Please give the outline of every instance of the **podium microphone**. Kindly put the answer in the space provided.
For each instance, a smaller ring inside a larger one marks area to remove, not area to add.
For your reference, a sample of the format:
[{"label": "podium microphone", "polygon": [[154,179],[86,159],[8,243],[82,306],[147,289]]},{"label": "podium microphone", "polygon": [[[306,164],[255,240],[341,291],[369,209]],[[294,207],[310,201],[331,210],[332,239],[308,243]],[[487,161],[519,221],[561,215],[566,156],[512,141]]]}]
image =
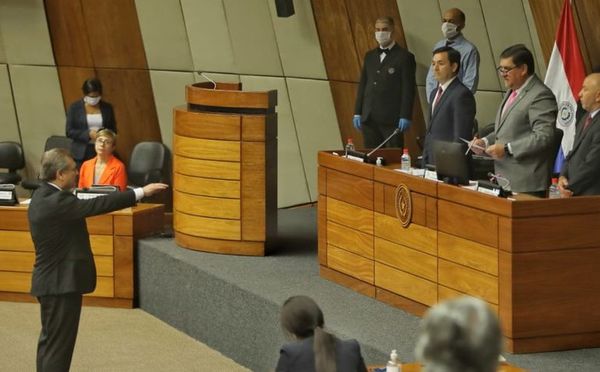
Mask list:
[{"label": "podium microphone", "polygon": [[213,85],[212,89],[216,89],[217,85],[215,81],[211,79],[202,72],[201,71],[200,76],[201,76],[205,79],[212,83]]},{"label": "podium microphone", "polygon": [[373,153],[379,149],[387,143],[396,135],[401,132],[400,128],[396,128],[384,141],[371,151],[368,153],[366,155],[367,158],[371,158],[370,157]]}]

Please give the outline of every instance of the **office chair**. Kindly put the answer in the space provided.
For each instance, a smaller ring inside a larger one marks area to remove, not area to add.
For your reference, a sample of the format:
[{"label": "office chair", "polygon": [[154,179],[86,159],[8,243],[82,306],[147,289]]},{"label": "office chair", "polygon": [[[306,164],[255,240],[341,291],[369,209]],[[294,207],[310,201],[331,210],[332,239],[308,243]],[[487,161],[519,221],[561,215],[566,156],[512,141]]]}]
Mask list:
[{"label": "office chair", "polygon": [[147,184],[157,182],[170,183],[170,155],[167,148],[161,142],[140,142],[134,148],[129,159],[128,174],[128,185],[134,187],[142,187]]},{"label": "office chair", "polygon": [[[72,140],[70,138],[63,136],[58,136],[54,135],[47,138],[44,148],[44,152],[56,148],[62,148],[70,151],[71,147]],[[41,183],[42,182],[38,179],[34,180],[23,180],[21,184],[22,187],[33,192],[40,187]]]},{"label": "office chair", "polygon": [[8,172],[0,172],[0,184],[13,184],[15,185],[21,182],[21,176],[16,172],[25,167],[25,162],[23,150],[19,143],[11,141],[0,142],[0,169],[6,169]]}]

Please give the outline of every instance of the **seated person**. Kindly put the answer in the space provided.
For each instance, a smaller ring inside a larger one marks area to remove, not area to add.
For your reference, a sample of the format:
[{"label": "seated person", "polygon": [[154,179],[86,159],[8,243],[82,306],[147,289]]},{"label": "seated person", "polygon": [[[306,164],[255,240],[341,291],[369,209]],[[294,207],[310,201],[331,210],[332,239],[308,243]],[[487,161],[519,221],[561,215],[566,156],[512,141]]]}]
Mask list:
[{"label": "seated person", "polygon": [[285,331],[295,340],[283,346],[280,351],[280,356],[275,372],[333,372],[337,371],[350,372],[367,372],[360,350],[360,346],[356,340],[340,340],[331,334],[323,330],[324,320],[323,313],[316,303],[311,298],[304,296],[293,296],[285,301],[282,308],[281,317],[281,324]]},{"label": "seated person", "polygon": [[438,371],[453,372],[497,372],[499,358],[502,348],[502,334],[497,317],[487,304],[481,300],[472,297],[464,296],[454,299],[439,303],[428,310],[422,322],[421,329],[421,334],[418,340],[415,352],[417,357],[424,365],[423,371],[428,372]]},{"label": "seated person", "polygon": [[123,163],[113,155],[116,144],[116,135],[111,129],[102,129],[98,131],[95,145],[96,157],[86,161],[82,165],[80,171],[78,188],[88,188],[94,184],[118,186],[120,191],[125,191],[127,186],[127,174],[126,169]]}]

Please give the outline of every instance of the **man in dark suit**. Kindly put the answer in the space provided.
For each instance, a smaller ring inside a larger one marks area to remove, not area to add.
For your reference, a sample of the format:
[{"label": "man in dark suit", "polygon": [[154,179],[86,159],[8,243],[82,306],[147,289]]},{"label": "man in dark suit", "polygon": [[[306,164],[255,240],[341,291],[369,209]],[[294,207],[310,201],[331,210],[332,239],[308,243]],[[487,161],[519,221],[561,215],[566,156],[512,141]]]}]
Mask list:
[{"label": "man in dark suit", "polygon": [[588,112],[577,123],[573,148],[566,157],[559,179],[558,186],[562,197],[566,197],[582,195],[600,195],[600,161],[600,117],[598,113],[600,109],[600,73],[591,73],[584,81],[579,96],[582,107]]},{"label": "man in dark suit", "polygon": [[[375,37],[379,44],[379,48],[368,51],[365,56],[357,95],[353,120],[354,127],[363,132],[365,147],[372,148],[377,146],[397,128],[404,132],[410,127],[415,93],[415,71],[416,67],[414,55],[398,45],[393,39],[394,23],[391,17],[378,18],[375,24]],[[403,135],[397,135],[388,142],[387,147],[404,147]]]},{"label": "man in dark suit", "polygon": [[550,183],[550,177],[555,156],[555,127],[557,112],[556,98],[550,89],[536,76],[533,55],[524,45],[520,44],[506,48],[500,56],[500,64],[497,69],[504,81],[507,91],[496,115],[494,132],[481,139],[475,139],[472,147],[475,153],[481,154],[484,147],[487,154],[494,158],[495,173],[509,179],[511,191],[527,193],[544,197]]},{"label": "man in dark suit", "polygon": [[44,182],[32,197],[28,211],[29,224],[36,255],[32,278],[31,294],[37,297],[40,304],[42,327],[37,350],[37,372],[68,371],[77,335],[82,302],[82,294],[93,292],[96,285],[96,271],[85,218],[133,206],[135,202],[145,196],[149,196],[166,188],[166,184],[150,184],[145,187],[88,200],[80,200],[72,194],[78,173],[75,162],[66,149],[53,149],[44,153],[42,161],[41,178]]},{"label": "man in dark suit", "polygon": [[461,143],[460,138],[468,139],[472,137],[476,108],[476,104],[473,94],[457,77],[460,67],[460,53],[453,48],[444,46],[437,49],[433,52],[432,65],[431,69],[438,84],[437,88],[432,91],[430,99],[430,118],[425,139],[423,157],[424,164],[435,164],[435,157],[433,151],[433,143],[437,140]]}]

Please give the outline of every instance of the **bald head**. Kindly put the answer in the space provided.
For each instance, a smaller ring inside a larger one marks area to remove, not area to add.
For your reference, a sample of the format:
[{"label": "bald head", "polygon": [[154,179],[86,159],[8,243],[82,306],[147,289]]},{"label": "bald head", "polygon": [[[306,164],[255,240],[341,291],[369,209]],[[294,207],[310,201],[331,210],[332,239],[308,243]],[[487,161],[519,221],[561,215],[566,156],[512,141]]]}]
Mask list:
[{"label": "bald head", "polygon": [[464,28],[466,19],[464,12],[457,8],[452,8],[445,11],[442,18],[442,23],[447,22],[452,23],[456,25],[459,32]]},{"label": "bald head", "polygon": [[581,91],[579,93],[579,97],[583,108],[588,112],[592,112],[600,108],[600,73],[592,73],[586,77],[583,83]]}]

